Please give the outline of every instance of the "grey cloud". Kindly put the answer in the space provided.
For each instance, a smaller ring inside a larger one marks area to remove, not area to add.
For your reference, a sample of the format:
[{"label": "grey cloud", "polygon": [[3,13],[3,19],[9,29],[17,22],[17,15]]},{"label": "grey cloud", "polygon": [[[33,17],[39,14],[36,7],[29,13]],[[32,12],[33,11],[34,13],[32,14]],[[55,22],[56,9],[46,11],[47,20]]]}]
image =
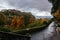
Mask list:
[{"label": "grey cloud", "polygon": [[36,8],[43,11],[50,11],[52,5],[47,1],[49,0],[5,0],[8,1],[8,4],[17,8],[24,8],[25,7]]},{"label": "grey cloud", "polygon": [[[0,0],[0,8],[10,8],[8,9],[13,8],[20,9],[32,12],[34,14],[38,13],[40,16],[40,12],[43,13],[43,11],[46,13],[48,12],[47,16],[48,15],[52,16],[49,14],[51,9],[52,4],[49,3],[48,0]],[[35,13],[33,12],[36,11]],[[43,15],[44,15],[45,14],[43,14]]]}]

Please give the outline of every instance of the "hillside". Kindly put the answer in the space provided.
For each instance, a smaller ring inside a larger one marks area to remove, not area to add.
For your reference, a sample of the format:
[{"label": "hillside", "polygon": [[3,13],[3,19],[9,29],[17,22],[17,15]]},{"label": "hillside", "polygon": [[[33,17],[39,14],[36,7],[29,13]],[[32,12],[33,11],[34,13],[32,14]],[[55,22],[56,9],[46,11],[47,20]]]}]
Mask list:
[{"label": "hillside", "polygon": [[[10,30],[11,31],[15,31],[28,28],[41,27],[50,23],[51,19],[46,19],[48,20],[44,19],[37,19],[33,16],[31,12],[22,12],[18,10],[12,9],[7,9],[9,10],[5,9],[7,10],[1,10],[0,13],[0,30],[2,31],[6,31]],[[44,20],[45,20],[45,21],[44,22]],[[47,23],[47,21],[48,21],[48,22]]]}]

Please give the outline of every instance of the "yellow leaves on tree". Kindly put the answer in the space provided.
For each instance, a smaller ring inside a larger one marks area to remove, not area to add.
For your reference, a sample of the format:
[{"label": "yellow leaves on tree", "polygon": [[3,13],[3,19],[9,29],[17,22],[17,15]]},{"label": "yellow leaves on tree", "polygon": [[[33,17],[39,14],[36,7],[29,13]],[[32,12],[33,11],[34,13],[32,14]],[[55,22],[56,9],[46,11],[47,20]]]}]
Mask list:
[{"label": "yellow leaves on tree", "polygon": [[18,16],[17,23],[17,28],[22,28],[24,25],[24,16],[20,16],[19,18]]},{"label": "yellow leaves on tree", "polygon": [[34,21],[34,17],[32,15],[29,20],[29,23],[33,23]]},{"label": "yellow leaves on tree", "polygon": [[43,22],[48,22],[48,19],[44,18],[41,18],[41,24],[45,23]]},{"label": "yellow leaves on tree", "polygon": [[44,18],[41,18],[41,23],[42,25],[45,20]]}]

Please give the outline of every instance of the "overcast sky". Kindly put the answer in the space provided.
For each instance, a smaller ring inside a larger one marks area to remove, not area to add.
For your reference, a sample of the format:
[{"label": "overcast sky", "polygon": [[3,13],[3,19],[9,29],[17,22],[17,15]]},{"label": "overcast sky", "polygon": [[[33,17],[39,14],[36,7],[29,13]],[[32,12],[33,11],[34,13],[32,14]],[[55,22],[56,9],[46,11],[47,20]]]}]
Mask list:
[{"label": "overcast sky", "polygon": [[51,10],[52,4],[47,1],[49,0],[0,0],[0,9],[16,9],[25,11],[32,12],[33,15],[38,16],[51,16],[50,12]]}]

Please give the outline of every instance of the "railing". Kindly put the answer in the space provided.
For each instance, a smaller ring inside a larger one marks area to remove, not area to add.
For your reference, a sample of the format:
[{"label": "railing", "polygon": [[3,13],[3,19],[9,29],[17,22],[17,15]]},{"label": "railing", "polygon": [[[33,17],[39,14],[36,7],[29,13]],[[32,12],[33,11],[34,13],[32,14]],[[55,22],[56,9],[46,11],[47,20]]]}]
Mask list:
[{"label": "railing", "polygon": [[7,32],[0,32],[0,40],[30,40],[31,37],[19,34]]}]

